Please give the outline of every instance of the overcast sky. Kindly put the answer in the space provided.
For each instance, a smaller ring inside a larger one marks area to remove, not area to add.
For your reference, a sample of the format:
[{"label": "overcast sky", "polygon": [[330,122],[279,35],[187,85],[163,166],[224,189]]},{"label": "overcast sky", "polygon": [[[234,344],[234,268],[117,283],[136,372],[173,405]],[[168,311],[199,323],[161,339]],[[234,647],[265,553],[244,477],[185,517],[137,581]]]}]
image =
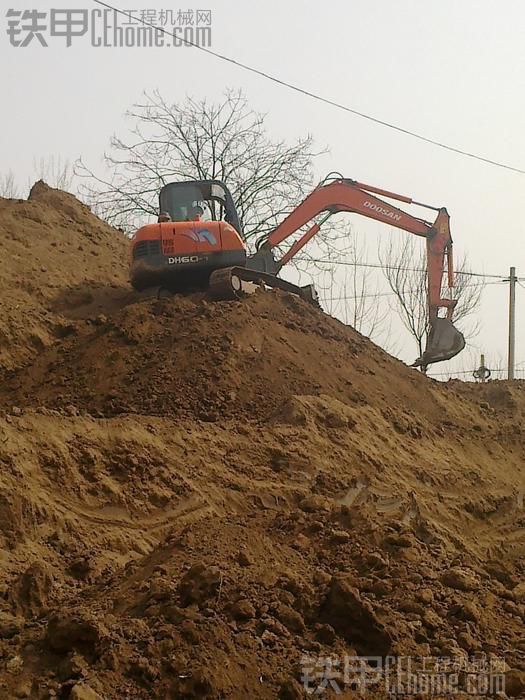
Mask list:
[{"label": "overcast sky", "polygon": [[[63,38],[46,36],[49,46],[11,47],[6,32],[6,9],[94,8],[89,0],[42,0],[27,2],[8,0],[4,4],[0,45],[4,98],[0,147],[1,171],[13,170],[21,183],[26,184],[36,158],[55,156],[74,160],[80,155],[96,169],[112,133],[126,133],[125,110],[147,90],[159,88],[167,100],[182,100],[186,96],[219,98],[226,87],[242,88],[253,108],[268,113],[268,125],[274,136],[292,139],[309,133],[331,152],[318,163],[319,177],[330,170],[449,209],[457,256],[467,254],[473,270],[505,276],[512,264],[525,276],[524,176],[450,153],[312,100],[192,48],[93,48],[87,38],[75,39],[68,49]],[[129,9],[210,9],[212,13],[212,48],[328,98],[438,140],[525,169],[524,113],[525,109],[525,3],[521,0],[427,0],[302,2],[269,0],[259,3],[207,0],[201,4],[170,5],[159,0],[119,0],[118,7]],[[502,363],[506,355],[508,286],[493,284],[485,289],[480,314],[481,332],[473,342],[474,354],[483,349],[492,363]],[[518,290],[517,360],[525,369],[525,288]],[[404,234],[354,216],[353,226],[363,239]],[[404,360],[415,356],[408,343],[401,341]],[[372,245],[368,259],[377,259]]]}]

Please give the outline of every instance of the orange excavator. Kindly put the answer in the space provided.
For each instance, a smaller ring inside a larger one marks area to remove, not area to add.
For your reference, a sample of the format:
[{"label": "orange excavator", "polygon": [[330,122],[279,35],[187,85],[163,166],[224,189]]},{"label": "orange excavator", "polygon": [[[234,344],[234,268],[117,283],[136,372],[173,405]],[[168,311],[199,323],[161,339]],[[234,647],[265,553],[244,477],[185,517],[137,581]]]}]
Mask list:
[{"label": "orange excavator", "polygon": [[[160,212],[157,224],[149,224],[139,229],[132,240],[131,281],[134,288],[140,291],[149,287],[167,288],[173,292],[207,288],[215,299],[228,299],[244,296],[263,285],[292,292],[314,303],[318,299],[313,286],[300,287],[278,277],[279,272],[319,231],[323,223],[333,215],[342,212],[356,213],[401,229],[426,239],[428,291],[429,330],[425,352],[413,365],[425,367],[432,363],[452,358],[465,347],[465,339],[452,323],[456,300],[442,296],[443,274],[447,271],[449,288],[454,286],[452,241],[447,210],[420,203],[403,196],[337,175],[328,177],[316,188],[268,235],[257,242],[255,254],[248,255],[238,214],[229,189],[220,181],[197,181],[167,184],[159,194]],[[435,220],[430,222],[407,213],[375,195],[409,204],[413,204],[438,212]],[[320,215],[324,215],[302,233],[283,256],[276,260],[274,252],[284,241],[298,232]],[[445,316],[440,315],[441,308],[445,310]]]}]

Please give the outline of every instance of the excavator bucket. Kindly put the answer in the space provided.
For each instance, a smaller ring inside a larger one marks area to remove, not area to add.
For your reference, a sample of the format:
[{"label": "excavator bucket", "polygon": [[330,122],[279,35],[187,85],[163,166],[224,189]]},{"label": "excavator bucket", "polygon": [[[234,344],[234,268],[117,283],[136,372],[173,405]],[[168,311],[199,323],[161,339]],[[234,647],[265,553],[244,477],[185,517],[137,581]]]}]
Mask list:
[{"label": "excavator bucket", "polygon": [[432,323],[431,329],[427,339],[427,344],[423,355],[414,362],[413,366],[417,367],[421,366],[425,367],[430,364],[450,359],[462,351],[465,346],[465,339],[462,333],[456,329],[451,320],[444,318],[436,318]]}]

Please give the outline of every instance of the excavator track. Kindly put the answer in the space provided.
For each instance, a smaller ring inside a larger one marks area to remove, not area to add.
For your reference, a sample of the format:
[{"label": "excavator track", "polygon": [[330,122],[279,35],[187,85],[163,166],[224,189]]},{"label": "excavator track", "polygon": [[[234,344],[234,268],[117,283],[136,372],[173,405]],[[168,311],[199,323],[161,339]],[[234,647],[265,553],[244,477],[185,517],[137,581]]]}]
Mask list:
[{"label": "excavator track", "polygon": [[209,284],[209,293],[212,298],[218,300],[238,299],[254,293],[258,290],[268,287],[285,291],[294,294],[319,307],[318,295],[313,285],[309,285],[302,287],[294,284],[268,273],[258,271],[243,267],[231,267],[216,270],[210,275]]}]

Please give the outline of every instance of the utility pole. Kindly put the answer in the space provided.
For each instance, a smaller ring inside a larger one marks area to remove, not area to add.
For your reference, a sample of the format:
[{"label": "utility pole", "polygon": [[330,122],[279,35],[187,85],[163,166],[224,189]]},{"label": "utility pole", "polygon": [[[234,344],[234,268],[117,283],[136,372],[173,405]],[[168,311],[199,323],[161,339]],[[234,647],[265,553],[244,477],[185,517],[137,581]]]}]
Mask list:
[{"label": "utility pole", "polygon": [[516,289],[516,284],[517,280],[515,267],[511,267],[508,281],[509,283],[509,326],[508,349],[508,380],[514,380],[515,360],[515,311]]}]

